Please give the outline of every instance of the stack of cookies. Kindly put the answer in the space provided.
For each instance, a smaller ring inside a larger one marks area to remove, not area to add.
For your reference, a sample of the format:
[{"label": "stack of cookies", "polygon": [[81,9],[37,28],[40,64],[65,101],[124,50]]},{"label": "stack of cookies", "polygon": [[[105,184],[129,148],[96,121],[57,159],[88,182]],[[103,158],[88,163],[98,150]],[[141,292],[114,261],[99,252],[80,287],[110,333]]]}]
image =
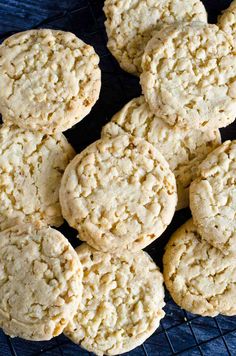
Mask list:
[{"label": "stack of cookies", "polygon": [[[130,101],[102,130],[101,138],[77,155],[62,133],[84,118],[92,108],[99,96],[101,81],[98,57],[92,48],[70,33],[48,30],[34,30],[11,36],[0,47],[0,108],[4,123],[0,130],[0,192],[2,203],[0,209],[0,325],[7,334],[31,340],[47,340],[63,332],[73,341],[97,355],[115,355],[129,351],[142,343],[155,331],[164,315],[164,297],[163,276],[148,254],[142,250],[161,236],[171,222],[176,210],[190,206],[193,217],[174,234],[167,246],[164,258],[164,278],[168,289],[176,302],[185,309],[202,315],[235,314],[234,299],[236,295],[236,239],[234,218],[236,213],[236,142],[227,141],[222,146],[219,129],[234,121],[236,114],[236,55],[234,29],[228,22],[235,9],[233,5],[221,18],[218,26],[208,24],[205,8],[200,0],[106,0],[104,5],[109,48],[125,70],[140,77],[143,95]],[[51,226],[60,227],[64,218],[78,232],[78,236],[84,243],[74,250],[65,237]]]},{"label": "stack of cookies", "polygon": [[100,71],[98,67],[99,59],[93,48],[80,40],[73,34],[60,31],[44,30],[33,30],[14,35],[4,41],[0,47],[0,111],[4,122],[0,129],[0,195],[1,199],[0,216],[0,325],[9,336],[19,336],[28,340],[48,340],[62,333],[71,318],[76,312],[82,298],[83,284],[82,286],[83,269],[77,254],[66,238],[58,231],[48,225],[59,227],[63,222],[59,198],[59,187],[65,168],[75,155],[74,150],[62,133],[87,115],[98,98],[101,84]]},{"label": "stack of cookies", "polygon": [[[1,197],[0,220],[0,325],[8,335],[36,341],[48,340],[63,332],[76,343],[97,354],[118,354],[132,349],[144,342],[156,329],[164,315],[164,297],[163,276],[148,254],[140,250],[162,234],[172,219],[177,201],[175,178],[163,156],[148,141],[128,135],[101,139],[76,156],[73,149],[62,133],[87,115],[98,98],[101,84],[101,76],[98,57],[92,48],[70,33],[48,30],[33,30],[14,35],[4,41],[0,48],[0,109],[4,123],[0,129],[0,193]],[[63,216],[80,233],[79,237],[86,242],[75,250],[61,233],[49,226],[59,227],[63,222]]]},{"label": "stack of cookies", "polygon": [[153,145],[163,156],[176,178],[178,198],[177,210],[190,206],[193,217],[174,234],[167,245],[164,257],[164,278],[166,285],[177,304],[191,312],[207,316],[214,316],[218,314],[236,315],[234,302],[236,295],[236,172],[236,141],[227,141],[222,146],[219,129],[232,123],[236,116],[236,1],[221,15],[217,25],[208,24],[206,12],[200,0],[184,1],[180,0],[162,1],[132,0],[134,1],[105,0],[104,10],[107,18],[105,24],[108,37],[108,47],[123,69],[139,77],[143,95],[129,102],[103,129],[102,138],[117,138],[127,134],[146,141]]},{"label": "stack of cookies", "polygon": [[[143,93],[141,97],[133,100],[122,109],[103,130],[102,136],[114,137],[123,133],[131,134],[144,139],[148,141],[162,153],[176,177],[178,200],[177,210],[189,207],[189,186],[196,177],[197,167],[207,156],[214,149],[221,143],[219,128],[227,126],[234,121],[236,109],[236,81],[235,76],[236,66],[233,36],[233,25],[227,32],[223,26],[219,26],[207,24],[207,14],[203,4],[199,0],[187,1],[183,0],[153,1],[141,0],[123,1],[105,0],[104,11],[107,18],[105,23],[108,37],[108,47],[123,69],[135,75],[139,75]],[[222,17],[226,16],[235,7],[231,6]],[[227,23],[230,21],[220,19],[218,23]],[[233,24],[232,18],[228,16]]]},{"label": "stack of cookies", "polygon": [[98,66],[99,58],[92,47],[86,44],[71,33],[49,30],[33,30],[14,35],[4,41],[0,47],[0,109],[3,121],[0,131],[0,195],[1,199],[0,220],[0,325],[6,333],[13,337],[19,336],[28,340],[48,340],[62,332],[76,312],[82,300],[83,284],[83,267],[76,252],[65,237],[58,231],[48,225],[59,227],[63,222],[59,198],[59,188],[64,170],[76,153],[62,133],[84,118],[98,99],[101,85],[101,73]]}]

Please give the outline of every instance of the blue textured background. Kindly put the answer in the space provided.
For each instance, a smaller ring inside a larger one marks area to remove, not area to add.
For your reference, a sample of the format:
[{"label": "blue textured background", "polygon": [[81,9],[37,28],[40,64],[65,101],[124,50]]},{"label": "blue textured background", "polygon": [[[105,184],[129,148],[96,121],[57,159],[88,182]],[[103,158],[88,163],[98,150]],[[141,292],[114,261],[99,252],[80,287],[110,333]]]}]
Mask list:
[{"label": "blue textured background", "polygon": [[[90,115],[72,129],[66,132],[66,136],[78,152],[94,141],[99,138],[102,126],[126,103],[134,97],[140,95],[141,91],[138,80],[121,70],[106,48],[106,36],[104,26],[104,16],[102,10],[103,0],[14,0],[0,0],[0,41],[16,32],[32,28],[55,28],[73,32],[79,37],[88,43],[94,46],[101,59],[100,65],[102,72],[102,89],[99,101],[95,106]],[[165,308],[166,315],[156,333],[147,340],[144,345],[125,355],[136,356],[201,355],[207,356],[218,355],[236,355],[236,317],[229,317],[219,316],[215,318],[204,318],[187,313],[175,305],[175,304],[167,294],[166,300],[167,304]],[[28,342],[17,338],[12,340],[0,330],[0,356],[34,356],[38,355],[53,356],[89,356],[89,353],[69,341],[66,337],[62,335],[48,342]],[[187,209],[177,213],[173,222],[163,236],[150,246],[147,250],[160,267],[164,246],[173,231],[190,217],[190,213]],[[215,22],[221,10],[229,6],[230,0],[205,0],[204,3],[208,11],[210,22]],[[75,247],[78,243],[75,231],[65,223],[61,229]],[[224,140],[236,138],[236,123],[221,131]]]}]

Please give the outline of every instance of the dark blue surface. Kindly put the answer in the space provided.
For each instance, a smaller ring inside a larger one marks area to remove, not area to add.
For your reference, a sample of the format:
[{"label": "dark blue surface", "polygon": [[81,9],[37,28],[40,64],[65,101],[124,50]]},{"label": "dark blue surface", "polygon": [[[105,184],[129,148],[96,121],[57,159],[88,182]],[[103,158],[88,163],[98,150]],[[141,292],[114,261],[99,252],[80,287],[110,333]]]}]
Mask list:
[{"label": "dark blue surface", "polygon": [[[0,41],[15,32],[33,28],[55,28],[73,32],[83,40],[94,46],[101,59],[100,66],[102,70],[102,89],[99,101],[95,106],[90,115],[72,129],[66,132],[66,136],[78,152],[94,141],[99,138],[102,126],[127,102],[132,98],[140,95],[141,91],[137,78],[131,76],[121,70],[106,48],[106,37],[103,23],[104,17],[102,10],[103,0],[30,0],[8,1],[0,0]],[[176,355],[189,356],[236,355],[236,317],[230,317],[204,318],[193,315],[182,310],[167,296],[166,300],[167,304],[165,308],[166,315],[156,333],[147,340],[144,345],[127,354],[131,356],[161,356]],[[34,356],[38,355],[53,356],[89,356],[89,353],[69,341],[66,337],[62,335],[48,342],[28,342],[17,338],[12,340],[0,330],[0,356]],[[163,247],[174,230],[189,218],[190,213],[187,209],[177,213],[174,220],[163,236],[150,246],[147,250],[157,263],[161,266]],[[229,6],[230,0],[207,0],[203,1],[207,8],[210,22],[215,22],[221,10]],[[64,224],[60,230],[65,234],[74,246],[78,244],[75,231]],[[236,123],[221,131],[224,140],[236,138]]]}]

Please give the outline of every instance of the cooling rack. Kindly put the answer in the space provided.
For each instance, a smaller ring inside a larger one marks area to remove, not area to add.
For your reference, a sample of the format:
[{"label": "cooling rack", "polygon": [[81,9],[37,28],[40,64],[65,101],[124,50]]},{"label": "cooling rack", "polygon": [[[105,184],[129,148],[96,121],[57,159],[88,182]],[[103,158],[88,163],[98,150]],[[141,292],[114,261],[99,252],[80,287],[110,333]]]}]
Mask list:
[{"label": "cooling rack", "polygon": [[[101,59],[100,65],[102,72],[102,89],[100,98],[90,114],[81,122],[66,133],[67,138],[78,152],[100,137],[101,128],[123,105],[133,98],[140,95],[141,91],[138,79],[122,71],[107,49],[106,44],[106,35],[104,27],[103,0],[5,0],[0,0],[0,42],[15,32],[33,28],[54,28],[73,32],[84,41],[94,46]],[[166,315],[157,331],[141,346],[126,354],[126,356],[161,356],[177,355],[188,356],[236,355],[236,317],[229,317],[219,316],[215,318],[204,318],[186,312],[180,309],[167,294],[165,311]],[[0,356],[87,356],[91,355],[62,335],[47,342],[28,342],[18,338],[12,339],[4,334],[0,328]],[[177,213],[172,224],[160,239],[151,245],[147,250],[160,267],[164,246],[173,231],[190,217],[190,213],[187,209]],[[223,0],[209,0],[203,1],[208,11],[210,22],[215,22],[221,10],[227,7],[231,1]],[[75,247],[79,244],[75,232],[65,224],[60,229]],[[228,128],[221,130],[223,140],[236,138],[236,124],[232,124]]]}]

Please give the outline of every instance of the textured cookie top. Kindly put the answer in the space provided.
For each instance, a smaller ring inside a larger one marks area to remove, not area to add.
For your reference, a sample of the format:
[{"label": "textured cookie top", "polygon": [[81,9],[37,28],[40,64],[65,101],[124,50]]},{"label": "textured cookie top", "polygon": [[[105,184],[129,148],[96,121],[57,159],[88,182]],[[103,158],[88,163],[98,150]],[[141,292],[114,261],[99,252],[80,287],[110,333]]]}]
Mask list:
[{"label": "textured cookie top", "polygon": [[35,130],[42,130],[46,132],[60,132],[68,129],[81,120],[87,115],[98,98],[101,84],[99,66],[98,68],[99,59],[92,47],[86,44],[71,33],[60,31],[43,29],[28,31],[16,34],[6,39],[0,47],[0,111],[5,122],[10,122],[26,129]]},{"label": "textured cookie top", "polygon": [[136,75],[142,73],[141,64],[142,56],[146,45],[153,35],[153,31],[162,27],[164,23],[172,23],[178,21],[184,21],[188,22],[197,21],[207,22],[207,16],[205,8],[201,1],[197,0],[109,0],[105,0],[104,9],[107,19],[105,23],[108,39],[108,47],[112,53],[119,62],[122,68],[127,71]]},{"label": "textured cookie top", "polygon": [[51,228],[44,228],[38,229],[28,225],[19,225],[0,233],[0,325],[6,333],[13,337],[18,336],[28,340],[48,340],[55,336],[59,335],[63,330],[76,311],[81,298],[82,290],[82,267],[76,253],[65,237],[57,231]]},{"label": "textured cookie top", "polygon": [[196,23],[191,25],[177,24],[168,26],[154,36],[149,42],[146,48],[142,63],[143,71],[141,78],[141,84],[146,99],[151,109],[155,114],[160,115],[171,125],[203,130],[217,129],[228,125],[235,120],[236,104],[236,54],[233,50],[233,44],[231,37],[214,25]]},{"label": "textured cookie top", "polygon": [[219,314],[232,315],[236,314],[235,298],[236,288],[236,261],[235,254],[226,256],[218,249],[213,247],[201,238],[191,219],[174,233],[166,247],[166,250],[163,261],[164,265],[164,279],[167,287],[176,303],[183,308],[193,313],[205,316],[215,316]]},{"label": "textured cookie top", "polygon": [[192,180],[196,179],[196,173],[198,166],[209,153],[221,143],[221,139],[219,130],[202,132],[198,130],[190,131],[171,127],[163,121],[160,117],[153,114],[146,103],[143,96],[142,96],[131,101],[119,112],[113,117],[111,122],[104,127],[102,132],[102,136],[115,137],[121,134],[128,133],[145,139],[156,147],[163,155],[168,162],[176,178],[178,194],[178,202],[177,209],[186,208],[189,202],[189,186]]},{"label": "textured cookie top", "polygon": [[194,221],[200,232],[205,239],[214,246],[219,248],[226,254],[232,251],[236,252],[236,221],[235,217],[236,213],[236,141],[228,141],[211,153],[202,163],[199,168],[198,178],[190,185],[190,205],[192,212]]},{"label": "textured cookie top", "polygon": [[229,7],[230,8],[227,8],[219,18],[218,21],[218,25],[222,30],[226,32],[233,37],[234,45],[236,48],[236,0],[232,1]]},{"label": "textured cookie top", "polygon": [[115,355],[129,351],[141,344],[152,334],[159,325],[160,319],[164,318],[164,297],[163,278],[158,268],[148,255],[143,251],[133,254],[127,251],[117,254],[99,252],[84,244],[76,250],[82,264],[84,273],[83,282],[84,288],[81,302],[76,314],[65,330],[65,334],[74,342],[79,344],[86,349],[98,355]]},{"label": "textured cookie top", "polygon": [[161,235],[171,221],[176,207],[177,199],[175,178],[163,156],[149,143],[144,140],[128,135],[124,135],[113,139],[103,139],[94,143],[74,158],[67,168],[63,177],[60,192],[60,199],[63,215],[70,225],[78,230],[80,234],[80,238],[98,250],[107,251],[113,251],[127,248],[133,251],[142,249]]},{"label": "textured cookie top", "polygon": [[1,203],[0,208],[0,230],[4,229],[22,221],[31,222],[41,221],[42,223],[59,226],[63,223],[59,201],[59,188],[63,172],[70,161],[74,157],[75,153],[73,149],[62,134],[58,134],[53,136],[49,136],[39,132],[35,133],[14,127],[6,127],[2,126],[0,130],[0,199]]}]

